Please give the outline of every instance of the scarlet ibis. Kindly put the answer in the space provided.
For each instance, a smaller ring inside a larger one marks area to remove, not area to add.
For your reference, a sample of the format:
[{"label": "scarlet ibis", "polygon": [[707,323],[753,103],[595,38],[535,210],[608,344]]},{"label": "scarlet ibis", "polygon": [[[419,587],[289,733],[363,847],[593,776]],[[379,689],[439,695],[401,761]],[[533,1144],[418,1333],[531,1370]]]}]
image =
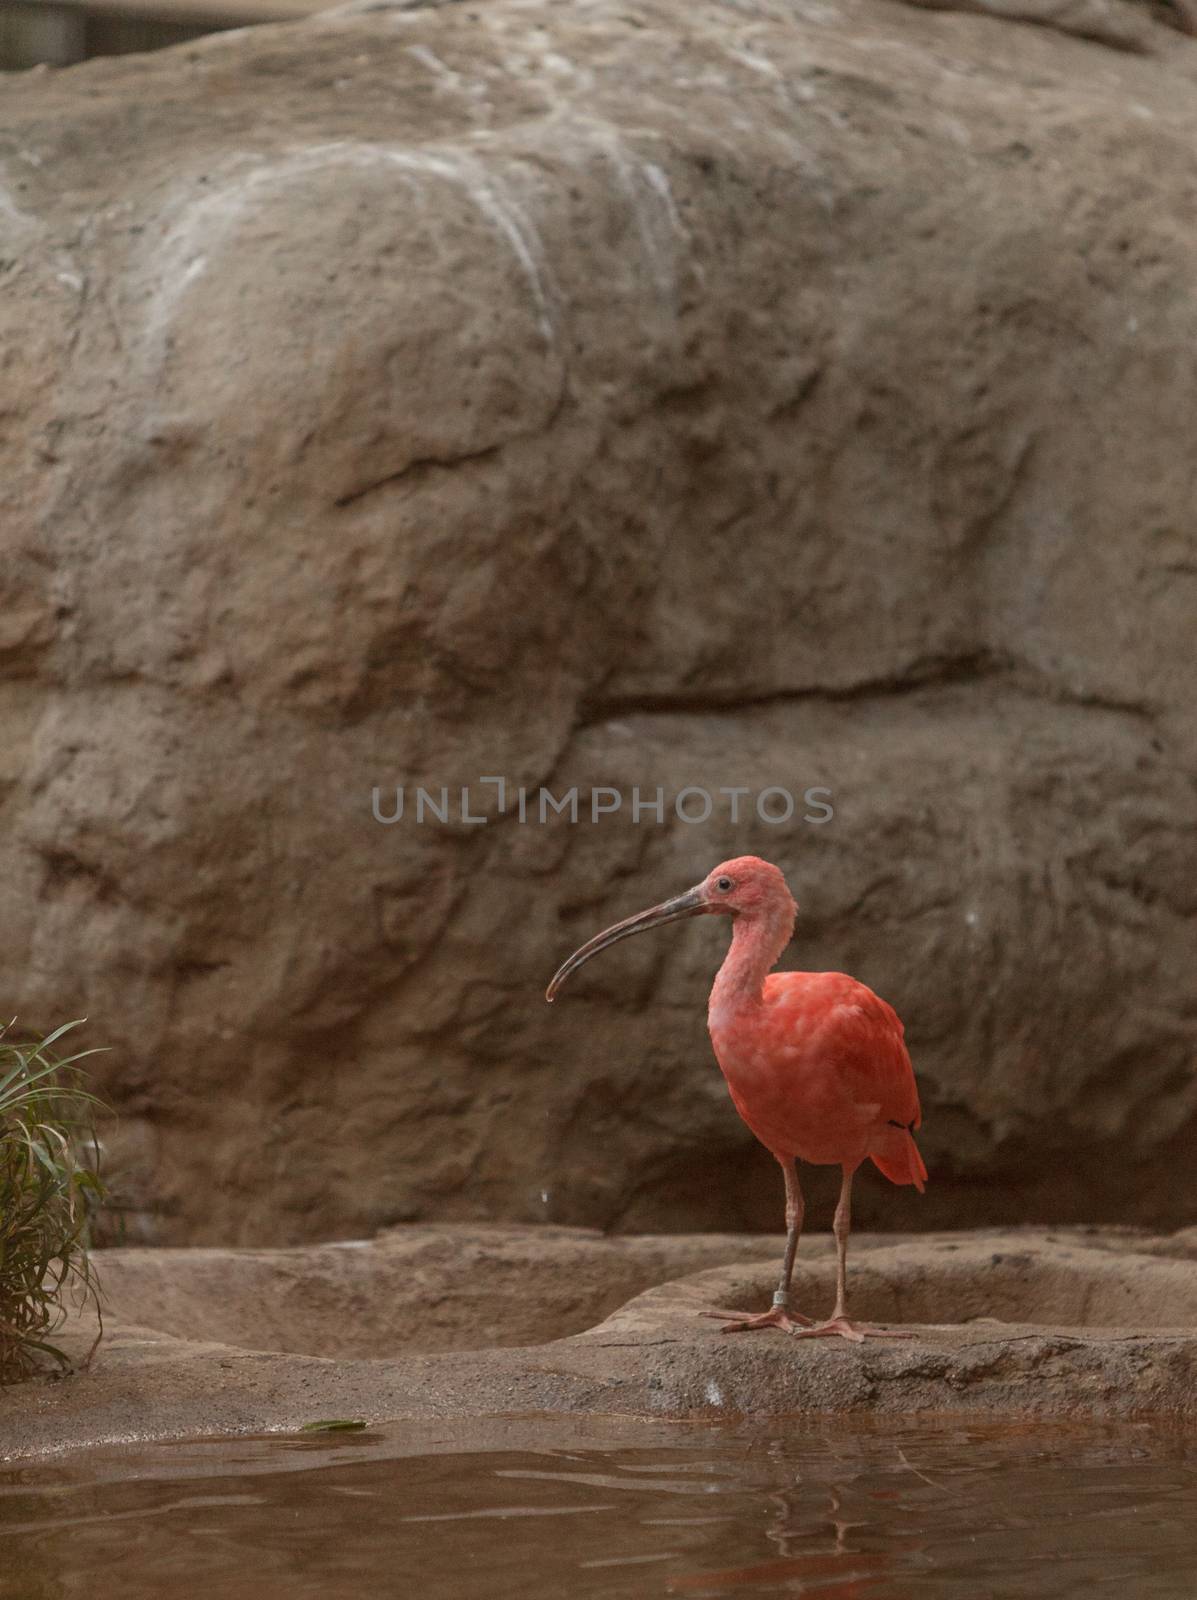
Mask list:
[{"label": "scarlet ibis", "polygon": [[[857,1342],[868,1336],[911,1337],[906,1332],[851,1322],[846,1313],[846,1259],[854,1172],[867,1157],[894,1183],[923,1189],[927,1173],[913,1136],[922,1121],[917,1089],[901,1022],[893,1009],[865,985],[842,972],[771,971],[791,937],[798,908],[778,867],[757,857],[743,856],[720,863],[697,886],[604,930],[571,955],[554,975],[545,996],[551,1002],[567,978],[590,958],[622,939],[684,918],[722,914],[732,919],[732,942],[714,982],[708,1005],[708,1027],[717,1060],[741,1118],[781,1165],[785,1181],[787,1237],[780,1280],[769,1311],[761,1314],[715,1311],[702,1314],[727,1319],[724,1332],[774,1327],[796,1336],[838,1335]],[[842,1184],[833,1224],[837,1250],[837,1293],[832,1316],[818,1324],[790,1308],[791,1282],[805,1208],[796,1166],[796,1160],[841,1166]]]}]

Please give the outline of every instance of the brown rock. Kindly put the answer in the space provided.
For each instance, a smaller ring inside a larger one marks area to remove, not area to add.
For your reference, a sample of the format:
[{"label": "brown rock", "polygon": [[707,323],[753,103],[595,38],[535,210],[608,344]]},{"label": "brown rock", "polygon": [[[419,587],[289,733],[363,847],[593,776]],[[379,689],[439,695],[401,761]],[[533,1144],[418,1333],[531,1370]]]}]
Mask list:
[{"label": "brown rock", "polygon": [[[637,1228],[774,1228],[781,1210],[776,1173],[737,1123],[707,1050],[701,1005],[720,941],[706,926],[615,952],[550,1013],[539,996],[558,959],[598,925],[695,879],[724,854],[753,848],[783,864],[804,907],[795,962],[854,970],[905,1016],[926,1100],[927,1200],[861,1183],[860,1218],[926,1226],[1000,1218],[1194,1220],[1194,842],[1192,370],[1194,47],[1162,29],[1149,59],[1031,28],[856,1],[534,6],[366,9],[6,83],[0,109],[1,432],[0,985],[30,1027],[87,1012],[110,1100],[153,1129],[152,1206],[162,1241],[302,1241],[418,1217],[492,1216]],[[834,821],[687,825],[628,820],[632,785],[830,788]],[[626,808],[600,825],[500,820],[485,774],[531,787],[620,787]],[[371,788],[470,787],[486,825],[374,821]]]},{"label": "brown rock", "polygon": [[1158,8],[1128,3],[1124,0],[907,0],[932,10],[954,10],[970,12],[1005,20],[1031,23],[1132,52],[1149,53],[1155,46],[1158,36],[1153,22],[1160,22],[1188,33],[1187,12],[1162,5]]},{"label": "brown rock", "polygon": [[[907,1327],[914,1337],[852,1345],[840,1339],[795,1340],[779,1332],[727,1335],[700,1311],[721,1307],[764,1309],[776,1279],[778,1240],[706,1237],[605,1239],[574,1229],[459,1229],[415,1228],[356,1248],[330,1245],[283,1251],[151,1250],[104,1253],[99,1261],[109,1293],[108,1334],[89,1368],[62,1381],[25,1383],[0,1392],[0,1459],[116,1441],[297,1428],[321,1416],[450,1423],[470,1418],[471,1449],[485,1433],[477,1419],[498,1416],[764,1417],[809,1412],[891,1417],[917,1413],[1094,1420],[1143,1416],[1197,1419],[1197,1286],[1191,1264],[1168,1256],[1166,1239],[1101,1233],[966,1233],[901,1239],[862,1236],[850,1272],[850,1308],[856,1316]],[[796,1278],[796,1299],[812,1313],[831,1309],[835,1258],[827,1236],[809,1239]],[[689,1274],[649,1289],[604,1316],[630,1282],[673,1270]],[[94,1328],[81,1323],[64,1340],[81,1358],[92,1344]]]}]

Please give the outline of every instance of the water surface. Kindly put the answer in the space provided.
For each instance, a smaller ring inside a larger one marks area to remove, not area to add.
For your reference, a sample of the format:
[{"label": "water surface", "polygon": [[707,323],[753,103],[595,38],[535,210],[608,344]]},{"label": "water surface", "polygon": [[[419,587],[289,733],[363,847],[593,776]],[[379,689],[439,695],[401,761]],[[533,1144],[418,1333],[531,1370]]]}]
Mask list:
[{"label": "water surface", "polygon": [[729,1596],[811,1596],[823,1600],[1102,1600],[1193,1600],[1197,1595],[1197,1434],[1136,1423],[1104,1427],[948,1423],[857,1426],[805,1418],[759,1424],[653,1424],[512,1420],[440,1428],[391,1425],[355,1435],[292,1436],[131,1446],[86,1452],[48,1464],[0,1466],[0,1593],[4,1600],[166,1600],[344,1600],[387,1595],[423,1600],[716,1600]]}]

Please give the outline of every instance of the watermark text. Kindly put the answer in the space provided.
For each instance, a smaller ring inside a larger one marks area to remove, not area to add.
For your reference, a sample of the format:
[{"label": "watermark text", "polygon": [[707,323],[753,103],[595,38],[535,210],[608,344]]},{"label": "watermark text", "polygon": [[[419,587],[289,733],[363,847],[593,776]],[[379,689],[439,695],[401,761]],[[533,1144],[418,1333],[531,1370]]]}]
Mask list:
[{"label": "watermark text", "polygon": [[811,786],[797,793],[785,785],[774,784],[755,789],[745,786],[685,786],[668,794],[664,786],[622,788],[610,785],[572,786],[558,794],[544,785],[534,788],[511,784],[501,776],[477,778],[475,786],[417,786],[372,787],[371,814],[380,825],[391,826],[401,823],[478,826],[510,816],[520,824],[544,825],[562,818],[570,824],[594,824],[618,814],[635,824],[663,825],[671,819],[686,825],[698,825],[716,819],[737,824],[755,821],[770,825],[783,825],[796,820],[821,827],[834,819],[831,789]]}]

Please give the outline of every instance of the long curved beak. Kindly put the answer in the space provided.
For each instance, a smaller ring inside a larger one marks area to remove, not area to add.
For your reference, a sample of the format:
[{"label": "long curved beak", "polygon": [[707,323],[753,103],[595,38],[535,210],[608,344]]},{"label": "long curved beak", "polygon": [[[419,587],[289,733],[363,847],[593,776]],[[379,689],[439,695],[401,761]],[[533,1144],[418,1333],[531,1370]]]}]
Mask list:
[{"label": "long curved beak", "polygon": [[703,888],[699,885],[656,906],[617,923],[595,936],[571,955],[557,971],[546,991],[546,1000],[552,1002],[561,986],[574,971],[597,954],[623,939],[659,926],[689,917],[712,913],[716,910],[704,897]]}]

